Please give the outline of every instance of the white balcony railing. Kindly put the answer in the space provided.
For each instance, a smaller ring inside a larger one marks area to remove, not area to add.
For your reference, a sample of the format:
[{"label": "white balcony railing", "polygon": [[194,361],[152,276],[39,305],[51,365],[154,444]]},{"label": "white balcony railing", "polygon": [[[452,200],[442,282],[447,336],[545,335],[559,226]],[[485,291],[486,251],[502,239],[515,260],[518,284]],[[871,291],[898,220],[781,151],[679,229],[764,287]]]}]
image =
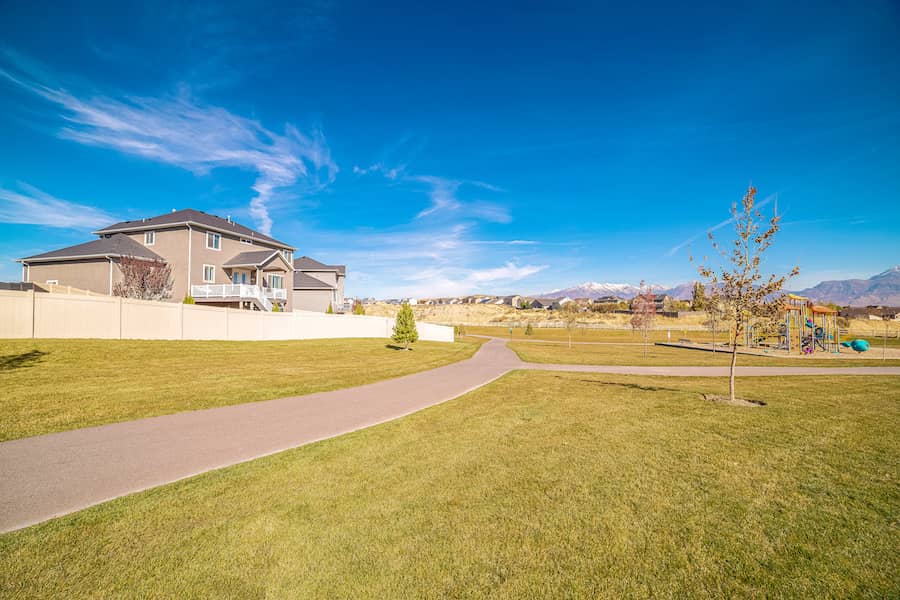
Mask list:
[{"label": "white balcony railing", "polygon": [[[278,290],[266,289],[264,294],[257,285],[239,284],[205,284],[191,286],[191,295],[194,299],[235,300],[247,300],[256,302],[263,310],[270,311],[272,307],[271,299],[281,300],[286,298],[286,290]],[[270,290],[276,292],[284,292],[283,296],[268,294]]]},{"label": "white balcony railing", "polygon": [[271,288],[265,288],[264,293],[266,297],[275,300],[287,300],[287,292],[285,289]]}]

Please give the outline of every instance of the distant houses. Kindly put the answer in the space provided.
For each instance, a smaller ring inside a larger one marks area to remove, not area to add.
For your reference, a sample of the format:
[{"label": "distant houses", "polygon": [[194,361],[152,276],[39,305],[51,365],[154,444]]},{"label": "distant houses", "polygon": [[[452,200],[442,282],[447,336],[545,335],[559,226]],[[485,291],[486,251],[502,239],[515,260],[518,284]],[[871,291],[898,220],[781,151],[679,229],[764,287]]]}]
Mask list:
[{"label": "distant houses", "polygon": [[839,309],[839,316],[852,319],[887,320],[900,320],[900,307],[870,305],[865,307],[854,307],[850,306]]},{"label": "distant houses", "polygon": [[[509,306],[516,309],[558,310],[567,304],[574,301],[568,297],[549,297],[533,298],[517,294],[500,296],[484,295],[473,295],[454,297],[387,299],[382,301],[387,304],[397,305],[408,302],[412,305],[417,304],[431,306],[454,305],[480,305]],[[590,303],[589,299],[582,299],[584,304],[583,308],[587,308]]]},{"label": "distant houses", "polygon": [[560,310],[566,303],[573,302],[571,298],[565,297],[560,298],[536,298],[531,301],[530,308],[534,309],[551,310]]}]

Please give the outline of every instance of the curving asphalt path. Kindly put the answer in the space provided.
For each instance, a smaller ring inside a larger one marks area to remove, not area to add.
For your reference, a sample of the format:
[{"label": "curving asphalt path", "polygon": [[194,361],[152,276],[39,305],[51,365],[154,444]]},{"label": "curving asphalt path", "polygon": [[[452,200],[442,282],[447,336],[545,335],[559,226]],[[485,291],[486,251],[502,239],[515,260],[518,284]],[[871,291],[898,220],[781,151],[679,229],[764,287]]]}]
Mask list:
[{"label": "curving asphalt path", "polygon": [[[117,497],[388,421],[457,397],[486,384],[515,369],[525,369],[670,376],[726,376],[728,367],[628,367],[523,363],[502,339],[491,339],[470,359],[424,372],[348,389],[175,414],[27,438],[0,443],[0,532],[18,529],[109,500]],[[741,376],[803,375],[818,374],[843,375],[900,375],[900,367],[809,368],[805,367],[738,367]]]}]

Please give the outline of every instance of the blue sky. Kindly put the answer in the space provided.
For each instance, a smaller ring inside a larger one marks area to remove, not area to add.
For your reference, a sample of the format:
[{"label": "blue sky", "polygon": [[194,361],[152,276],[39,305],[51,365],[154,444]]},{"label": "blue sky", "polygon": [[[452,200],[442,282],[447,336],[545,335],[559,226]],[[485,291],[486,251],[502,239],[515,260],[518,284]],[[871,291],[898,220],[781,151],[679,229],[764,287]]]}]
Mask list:
[{"label": "blue sky", "polygon": [[584,281],[680,283],[696,276],[688,255],[709,252],[704,231],[728,218],[728,209],[752,181],[763,200],[776,194],[785,225],[766,265],[772,271],[801,266],[796,289],[825,279],[872,275],[900,262],[900,9],[895,1],[755,3],[719,8],[705,3],[495,3],[414,3],[314,2],[217,4],[4,2],[0,10],[0,280],[19,280],[15,258],[87,240],[92,229],[112,221],[192,207],[243,221],[297,246],[300,254],[348,265],[348,294],[384,296],[543,291]]}]

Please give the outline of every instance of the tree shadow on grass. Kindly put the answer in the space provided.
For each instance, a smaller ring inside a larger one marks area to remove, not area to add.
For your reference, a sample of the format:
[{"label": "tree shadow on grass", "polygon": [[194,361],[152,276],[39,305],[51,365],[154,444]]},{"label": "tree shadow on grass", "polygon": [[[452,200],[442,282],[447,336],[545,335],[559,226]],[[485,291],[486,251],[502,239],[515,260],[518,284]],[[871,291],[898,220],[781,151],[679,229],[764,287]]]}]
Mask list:
[{"label": "tree shadow on grass", "polygon": [[29,367],[42,360],[49,352],[37,350],[32,350],[25,353],[0,356],[0,372],[11,371],[16,369]]},{"label": "tree shadow on grass", "polygon": [[[391,344],[387,344],[385,347],[388,349],[402,351],[406,350],[403,346]],[[408,350],[413,352],[413,349],[411,346]]]},{"label": "tree shadow on grass", "polygon": [[582,379],[578,381],[599,386],[619,387],[619,388],[643,391],[656,392],[661,391],[683,393],[687,391],[683,389],[654,386],[649,386],[631,383],[623,383],[599,381],[586,379]]}]

